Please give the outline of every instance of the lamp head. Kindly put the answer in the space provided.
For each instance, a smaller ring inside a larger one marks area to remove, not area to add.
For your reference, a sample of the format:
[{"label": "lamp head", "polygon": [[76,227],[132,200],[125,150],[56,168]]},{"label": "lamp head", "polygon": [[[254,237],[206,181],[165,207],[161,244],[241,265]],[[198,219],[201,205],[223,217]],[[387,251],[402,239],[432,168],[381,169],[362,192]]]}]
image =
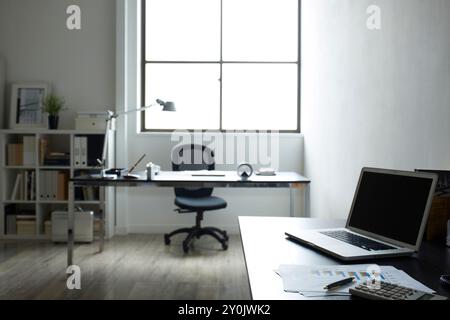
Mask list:
[{"label": "lamp head", "polygon": [[175,112],[176,110],[175,103],[170,101],[166,102],[163,101],[159,99],[156,100],[156,101],[159,105],[163,106],[163,110],[161,111]]},{"label": "lamp head", "polygon": [[169,101],[164,104],[163,111],[175,112],[176,110],[175,103],[170,101]]}]

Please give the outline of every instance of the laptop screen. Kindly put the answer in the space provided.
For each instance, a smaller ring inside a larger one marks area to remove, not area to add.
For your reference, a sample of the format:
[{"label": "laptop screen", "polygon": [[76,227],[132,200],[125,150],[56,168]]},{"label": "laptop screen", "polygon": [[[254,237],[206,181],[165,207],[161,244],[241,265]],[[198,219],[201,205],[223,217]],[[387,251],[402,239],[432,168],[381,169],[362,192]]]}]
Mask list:
[{"label": "laptop screen", "polygon": [[398,174],[393,174],[365,171],[363,171],[356,197],[354,201],[353,209],[348,226],[356,228],[408,244],[415,245],[418,237],[425,210],[432,185],[434,179],[423,177],[417,177]]}]

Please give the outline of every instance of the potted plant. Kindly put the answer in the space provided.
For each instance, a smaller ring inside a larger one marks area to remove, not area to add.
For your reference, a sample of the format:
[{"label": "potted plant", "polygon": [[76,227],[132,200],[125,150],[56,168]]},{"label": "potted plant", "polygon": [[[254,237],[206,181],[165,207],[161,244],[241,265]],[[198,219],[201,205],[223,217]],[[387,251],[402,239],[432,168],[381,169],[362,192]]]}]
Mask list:
[{"label": "potted plant", "polygon": [[63,98],[53,94],[48,94],[44,99],[43,104],[44,110],[47,114],[48,112],[48,117],[49,129],[54,130],[58,129],[59,116],[59,112],[63,110],[65,102]]}]

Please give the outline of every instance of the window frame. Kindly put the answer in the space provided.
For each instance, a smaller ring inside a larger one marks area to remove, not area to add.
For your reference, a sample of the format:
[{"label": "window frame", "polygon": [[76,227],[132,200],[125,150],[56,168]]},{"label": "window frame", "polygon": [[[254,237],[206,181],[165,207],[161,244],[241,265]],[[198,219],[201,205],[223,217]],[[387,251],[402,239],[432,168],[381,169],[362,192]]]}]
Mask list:
[{"label": "window frame", "polygon": [[[244,131],[258,132],[277,131],[281,133],[301,133],[301,7],[302,1],[298,0],[298,38],[297,61],[282,62],[278,61],[224,61],[222,56],[223,52],[223,0],[219,0],[221,9],[220,16],[220,61],[168,61],[150,61],[146,60],[146,4],[147,0],[141,0],[141,76],[141,105],[144,106],[146,99],[146,66],[149,64],[218,64],[220,68],[220,104],[219,108],[220,112],[220,128],[211,130],[205,129],[200,130],[203,132],[237,132]],[[222,81],[223,67],[226,64],[297,64],[297,128],[293,130],[269,130],[260,129],[256,130],[248,129],[233,129],[231,130],[223,129],[223,85]],[[140,133],[165,133],[172,132],[178,129],[146,129],[145,124],[146,117],[145,112],[141,117]],[[201,131],[193,129],[182,129],[188,132]]]}]

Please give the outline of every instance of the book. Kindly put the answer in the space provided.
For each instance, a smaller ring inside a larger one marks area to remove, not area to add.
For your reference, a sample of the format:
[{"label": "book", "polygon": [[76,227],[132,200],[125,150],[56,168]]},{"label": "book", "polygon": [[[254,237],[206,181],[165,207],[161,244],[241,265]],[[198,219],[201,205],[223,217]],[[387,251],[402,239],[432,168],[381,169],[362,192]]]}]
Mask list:
[{"label": "book", "polygon": [[86,167],[88,164],[88,144],[87,137],[80,137],[80,159],[81,165],[82,167]]},{"label": "book", "polygon": [[17,174],[13,189],[11,196],[11,200],[20,200],[19,195],[19,191],[21,183],[22,176],[21,174]]},{"label": "book", "polygon": [[69,166],[70,164],[70,154],[66,153],[52,152],[45,157],[44,161],[44,165],[49,166]]},{"label": "book", "polygon": [[28,173],[29,172],[25,171],[21,174],[23,174],[23,182],[24,180],[23,187],[23,200],[28,200],[28,186],[29,188],[28,181]]},{"label": "book", "polygon": [[57,200],[60,201],[64,201],[68,199],[68,174],[65,172],[58,172],[57,175]]},{"label": "book", "polygon": [[35,171],[32,171],[31,174],[31,200],[36,200],[36,175]]},{"label": "book", "polygon": [[8,152],[7,159],[7,165],[10,166],[22,166],[23,164],[23,145],[21,144],[8,144],[7,147],[7,154]]},{"label": "book", "polygon": [[26,166],[31,166],[35,164],[35,137],[33,136],[24,136],[23,139],[23,165]]},{"label": "book", "polygon": [[88,187],[87,188],[87,192],[88,198],[86,200],[90,201],[94,201],[95,200],[95,196],[94,187],[90,186]]},{"label": "book", "polygon": [[14,145],[12,144],[8,144],[7,147],[7,165],[9,166],[13,166],[15,163],[15,156]]},{"label": "book", "polygon": [[8,235],[13,235],[17,234],[17,224],[16,215],[7,215],[6,218],[5,233]]},{"label": "book", "polygon": [[75,168],[76,167],[81,167],[81,141],[81,137],[74,137],[74,151],[73,149],[74,155],[74,160],[73,160]]},{"label": "book", "polygon": [[48,184],[49,182],[50,188],[50,200],[56,200],[57,198],[57,188],[58,172],[56,171],[50,171],[49,174],[50,174]]},{"label": "book", "polygon": [[42,200],[48,200],[47,195],[48,195],[47,190],[48,184],[46,183],[48,180],[48,171],[42,171],[40,172],[39,183],[39,199]]},{"label": "book", "polygon": [[48,144],[48,140],[44,138],[40,138],[39,141],[39,163],[40,165],[44,165],[44,161],[47,154]]},{"label": "book", "polygon": [[18,199],[16,200],[22,200],[26,199],[24,197],[24,174],[23,172],[18,174],[21,176],[20,181],[18,195]]},{"label": "book", "polygon": [[35,214],[17,214],[16,216],[16,220],[19,221],[24,221],[29,220],[27,221],[32,221],[36,220],[36,218]]},{"label": "book", "polygon": [[23,164],[23,144],[17,144],[15,150],[15,166],[22,166]]}]

